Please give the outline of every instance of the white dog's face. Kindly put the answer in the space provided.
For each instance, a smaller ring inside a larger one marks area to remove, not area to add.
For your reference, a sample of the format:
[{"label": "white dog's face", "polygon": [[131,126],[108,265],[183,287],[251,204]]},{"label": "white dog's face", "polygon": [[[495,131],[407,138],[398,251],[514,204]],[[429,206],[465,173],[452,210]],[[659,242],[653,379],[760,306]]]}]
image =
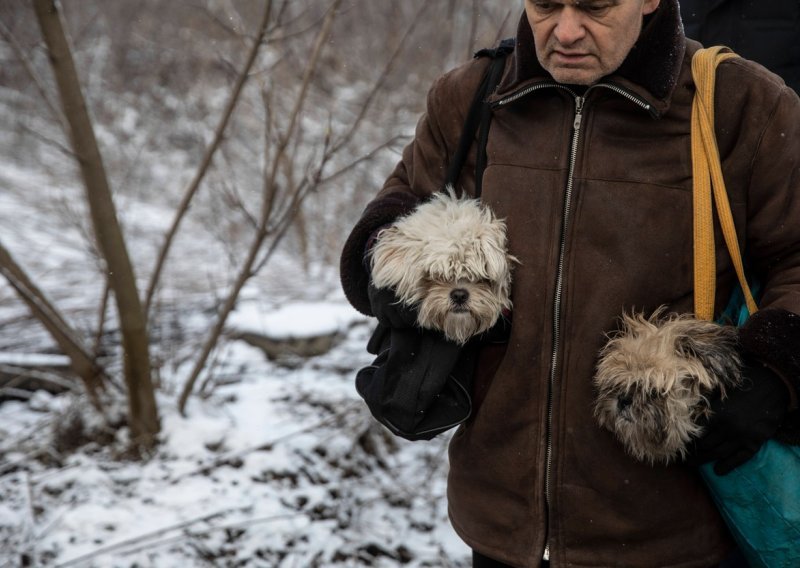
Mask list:
[{"label": "white dog's face", "polygon": [[706,397],[714,388],[723,389],[740,381],[740,359],[735,347],[736,329],[686,317],[659,318],[658,313],[648,320],[641,316],[623,316],[623,330],[610,340],[602,351],[594,381],[597,391],[595,414],[600,425],[612,431],[634,458],[651,463],[666,463],[685,456],[688,443],[702,432],[697,420],[709,412]]},{"label": "white dog's face", "polygon": [[418,324],[422,327],[441,330],[451,340],[463,344],[471,337],[490,329],[496,322],[503,308],[509,304],[509,300],[493,282],[486,280],[475,282],[461,279],[455,282],[427,279],[422,282],[420,293],[422,298],[419,304]]},{"label": "white dog's face", "polygon": [[381,231],[371,256],[373,282],[377,288],[392,288],[405,304],[418,306],[418,323],[421,327],[441,330],[448,339],[463,344],[471,337],[489,329],[496,323],[503,309],[510,308],[511,266],[517,260],[506,253],[505,223],[495,218],[489,209],[472,199],[460,199],[449,193],[440,193],[392,226]]}]

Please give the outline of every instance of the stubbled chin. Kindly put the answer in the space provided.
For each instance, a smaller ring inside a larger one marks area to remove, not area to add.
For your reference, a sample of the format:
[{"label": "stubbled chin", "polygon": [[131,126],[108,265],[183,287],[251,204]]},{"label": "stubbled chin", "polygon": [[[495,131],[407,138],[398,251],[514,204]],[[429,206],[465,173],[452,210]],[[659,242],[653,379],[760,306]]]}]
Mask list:
[{"label": "stubbled chin", "polygon": [[590,85],[594,83],[600,78],[595,72],[577,67],[563,66],[558,66],[548,70],[555,80],[561,83],[580,85]]}]

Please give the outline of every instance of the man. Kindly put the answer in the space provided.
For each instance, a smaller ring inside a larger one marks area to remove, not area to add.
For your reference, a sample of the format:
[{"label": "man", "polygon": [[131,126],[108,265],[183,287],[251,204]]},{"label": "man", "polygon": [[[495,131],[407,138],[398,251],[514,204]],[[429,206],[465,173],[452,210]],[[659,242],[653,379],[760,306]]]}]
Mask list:
[{"label": "man", "polygon": [[705,45],[726,45],[742,56],[760,63],[783,78],[796,92],[800,92],[800,3],[796,0],[773,0],[757,2],[741,0],[681,0],[680,5],[686,36],[699,41]]},{"label": "man", "polygon": [[[623,312],[653,313],[660,305],[675,313],[693,312],[692,225],[692,172],[690,160],[691,56],[701,45],[683,36],[677,0],[527,0],[517,31],[516,47],[495,94],[481,199],[507,222],[509,250],[519,261],[512,288],[513,322],[506,346],[486,345],[478,354],[473,415],[451,438],[448,491],[450,517],[455,530],[475,552],[475,566],[658,566],[707,567],[721,565],[735,547],[694,466],[682,463],[654,467],[637,462],[592,418],[592,379],[597,356]],[[721,459],[733,468],[753,454],[768,437],[800,431],[794,406],[800,377],[800,197],[800,100],[780,79],[753,62],[737,59],[724,62],[717,71],[717,136],[732,209],[750,270],[764,282],[761,309],[741,331],[751,364],[746,372],[753,389],[731,392],[707,426],[713,443],[701,445],[695,460]],[[415,136],[395,170],[350,235],[342,256],[342,283],[354,307],[370,315],[379,311],[370,302],[364,252],[377,230],[407,212],[441,186],[470,102],[488,64],[479,58],[436,80]],[[717,308],[722,310],[736,279],[722,237],[717,235]],[[458,182],[468,194],[473,192],[475,149]]]}]

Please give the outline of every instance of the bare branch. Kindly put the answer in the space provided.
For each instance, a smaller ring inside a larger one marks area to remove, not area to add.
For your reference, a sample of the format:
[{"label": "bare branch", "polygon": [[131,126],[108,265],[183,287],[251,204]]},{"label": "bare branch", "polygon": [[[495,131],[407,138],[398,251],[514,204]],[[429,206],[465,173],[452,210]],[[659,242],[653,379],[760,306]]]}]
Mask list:
[{"label": "bare branch", "polygon": [[372,149],[368,152],[332,173],[326,176],[321,178],[319,184],[326,184],[347,173],[362,163],[372,160],[379,151],[392,146],[403,140],[407,140],[411,137],[402,135],[397,135]]},{"label": "bare branch", "polygon": [[1,20],[0,23],[0,34],[11,47],[15,55],[23,66],[27,74],[32,81],[54,120],[56,120],[65,136],[68,136],[69,131],[63,114],[57,108],[55,104],[49,96],[43,82],[35,70],[32,63],[11,32]]},{"label": "bare branch", "polygon": [[346,133],[339,138],[332,148],[331,153],[336,153],[351,140],[354,134],[360,126],[373,102],[382,88],[405,46],[413,31],[421,20],[427,9],[431,6],[431,2],[425,2],[416,13],[414,18],[405,32],[382,71],[378,79],[362,104],[361,110]]},{"label": "bare branch", "polygon": [[46,144],[53,147],[68,158],[72,159],[76,159],[75,153],[69,148],[60,142],[49,137],[35,130],[26,124],[22,124],[21,127],[24,131],[33,136],[33,137]]},{"label": "bare branch", "polygon": [[98,391],[103,390],[103,371],[97,364],[95,359],[83,345],[74,329],[69,325],[56,308],[33,282],[4,245],[0,242],[0,272],[6,279],[37,320],[42,324],[65,355],[69,358],[72,369],[82,381],[93,403],[99,408]]},{"label": "bare branch", "polygon": [[153,297],[157,288],[163,268],[179,226],[186,213],[206,174],[213,158],[222,141],[227,126],[239,99],[240,95],[261,47],[270,19],[272,0],[268,0],[257,37],[235,84],[212,141],[208,147],[197,171],[186,190],[178,206],[171,226],[166,234],[153,271],[151,275],[145,296],[144,307],[146,318],[149,313]]},{"label": "bare branch", "polygon": [[100,356],[102,337],[104,332],[107,310],[111,292],[111,288],[109,278],[105,279],[101,303],[98,313],[98,319],[94,341],[94,348],[93,350],[95,359]]},{"label": "bare branch", "polygon": [[276,182],[281,159],[289,144],[302,108],[303,109],[311,80],[318,66],[320,55],[330,33],[339,6],[342,0],[333,0],[315,42],[305,69],[300,90],[295,100],[295,104],[290,116],[289,125],[279,140],[270,171],[266,178],[264,189],[264,198],[258,230],[249,249],[247,257],[237,276],[236,280],[226,299],[218,315],[217,320],[205,342],[200,355],[185,384],[179,400],[178,410],[184,414],[187,401],[193,390],[195,384],[218,340],[221,335],[228,317],[235,305],[239,295],[245,284],[253,275],[253,267],[267,235],[267,229],[274,204],[276,192]]},{"label": "bare branch", "polygon": [[192,519],[161,528],[157,530],[144,533],[99,548],[91,552],[67,560],[58,565],[62,568],[77,565],[85,565],[86,561],[98,556],[123,549],[144,541],[156,539],[161,536],[166,532],[186,529],[188,527],[201,522],[206,522],[214,518],[219,517],[232,512],[248,510],[248,507],[238,507],[226,508]]}]

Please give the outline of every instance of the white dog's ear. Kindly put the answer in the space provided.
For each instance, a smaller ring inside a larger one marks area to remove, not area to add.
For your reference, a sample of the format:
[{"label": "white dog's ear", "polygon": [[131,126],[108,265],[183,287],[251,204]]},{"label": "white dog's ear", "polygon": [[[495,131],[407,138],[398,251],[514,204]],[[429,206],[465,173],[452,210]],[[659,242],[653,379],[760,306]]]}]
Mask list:
[{"label": "white dog's ear", "polygon": [[720,380],[723,385],[731,385],[738,384],[741,380],[741,359],[737,349],[738,335],[736,328],[698,320],[687,320],[687,325],[683,333],[676,338],[675,345],[676,352],[681,356],[696,358],[709,372]]},{"label": "white dog's ear", "polygon": [[423,248],[421,243],[402,234],[397,227],[392,226],[380,231],[370,253],[370,260],[373,284],[378,288],[391,288],[395,290],[399,298],[407,303],[413,303],[413,297],[420,279],[419,267],[420,263],[420,255]]},{"label": "white dog's ear", "polygon": [[506,225],[504,220],[496,218],[491,209],[484,204],[480,204],[476,221],[481,227],[474,245],[474,252],[479,260],[478,265],[485,267],[487,277],[493,281],[500,281],[509,277],[512,265],[509,260],[514,258],[507,254],[507,248]]}]

